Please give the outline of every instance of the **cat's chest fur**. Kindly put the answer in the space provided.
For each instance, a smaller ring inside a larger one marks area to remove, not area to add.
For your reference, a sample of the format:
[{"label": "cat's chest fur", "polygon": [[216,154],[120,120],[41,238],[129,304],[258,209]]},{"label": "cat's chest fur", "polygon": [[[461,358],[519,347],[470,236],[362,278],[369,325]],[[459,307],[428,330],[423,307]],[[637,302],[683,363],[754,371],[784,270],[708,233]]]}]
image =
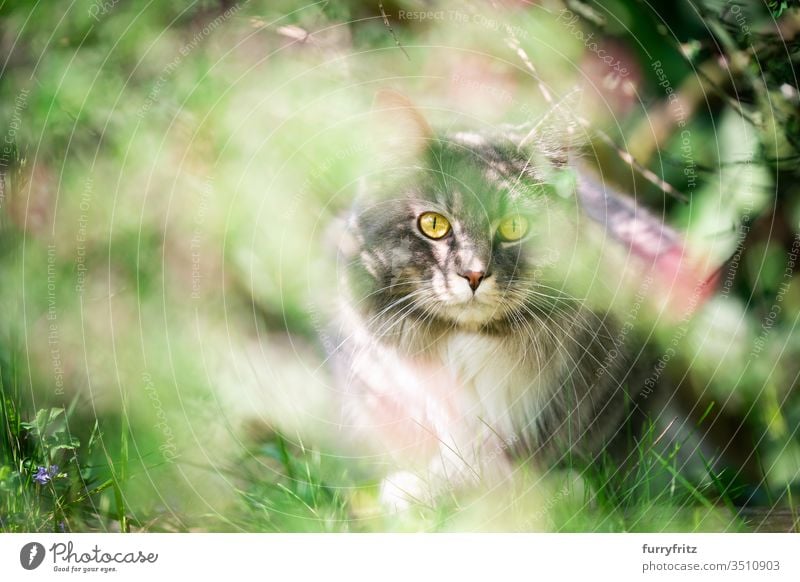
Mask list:
[{"label": "cat's chest fur", "polygon": [[558,377],[564,367],[563,357],[555,350],[548,350],[543,346],[532,346],[530,340],[512,335],[496,335],[480,332],[454,330],[414,346],[393,345],[374,341],[368,334],[355,336],[358,344],[351,368],[351,381],[357,384],[356,392],[363,392],[363,402],[370,423],[399,426],[406,421],[424,428],[443,441],[456,436],[496,435],[505,441],[515,441],[519,438],[538,440],[538,418],[552,400]]},{"label": "cat's chest fur", "polygon": [[546,463],[555,462],[567,451],[594,454],[614,431],[624,410],[625,391],[615,379],[628,361],[622,345],[612,353],[615,344],[609,339],[615,332],[613,321],[590,312],[554,313],[496,324],[492,329],[468,329],[443,322],[437,325],[412,318],[378,320],[346,306],[342,310],[341,345],[335,359],[339,362],[339,392],[343,397],[343,420],[360,442],[373,443],[412,463],[421,458],[451,457],[450,466],[457,466],[465,452],[477,459],[496,459],[507,454],[534,456]]},{"label": "cat's chest fur", "polygon": [[[462,402],[500,433],[514,432],[515,425],[536,416],[540,412],[538,402],[546,391],[548,382],[555,374],[530,356],[530,346],[523,346],[517,337],[500,337],[477,332],[457,331],[449,334],[435,345],[433,353],[443,367],[450,371],[457,383]],[[550,361],[550,365],[559,366],[560,362]]]}]

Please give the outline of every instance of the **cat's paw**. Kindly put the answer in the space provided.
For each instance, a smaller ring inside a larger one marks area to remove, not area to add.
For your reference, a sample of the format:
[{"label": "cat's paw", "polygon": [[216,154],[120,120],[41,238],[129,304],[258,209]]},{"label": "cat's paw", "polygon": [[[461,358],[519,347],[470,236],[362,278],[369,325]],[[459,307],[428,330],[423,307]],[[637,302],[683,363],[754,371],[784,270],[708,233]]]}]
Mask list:
[{"label": "cat's paw", "polygon": [[382,480],[379,492],[379,501],[385,509],[393,513],[398,513],[406,510],[412,505],[424,502],[428,496],[428,484],[416,474],[406,471],[398,471],[388,476]]}]

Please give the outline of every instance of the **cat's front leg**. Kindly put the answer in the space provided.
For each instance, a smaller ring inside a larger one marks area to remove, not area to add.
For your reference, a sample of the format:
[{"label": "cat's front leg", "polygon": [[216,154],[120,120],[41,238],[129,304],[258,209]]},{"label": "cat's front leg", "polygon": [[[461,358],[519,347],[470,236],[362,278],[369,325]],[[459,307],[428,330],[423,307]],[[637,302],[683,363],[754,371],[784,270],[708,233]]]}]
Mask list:
[{"label": "cat's front leg", "polygon": [[470,440],[462,440],[460,445],[453,439],[441,440],[437,453],[422,469],[414,470],[406,468],[393,472],[382,480],[380,488],[379,499],[382,506],[393,512],[403,511],[414,505],[433,505],[437,499],[479,487],[491,487],[510,477],[513,470],[510,452],[517,440],[514,436],[505,440],[495,434]]},{"label": "cat's front leg", "polygon": [[518,439],[511,435],[511,423],[507,416],[495,414],[492,421],[481,418],[486,412],[478,395],[451,366],[445,365],[439,357],[410,356],[398,350],[369,340],[366,335],[346,367],[348,374],[341,379],[344,410],[350,426],[362,446],[368,445],[395,468],[382,482],[380,493],[382,504],[390,510],[402,509],[414,503],[430,504],[443,495],[502,478],[511,473],[510,454]]}]

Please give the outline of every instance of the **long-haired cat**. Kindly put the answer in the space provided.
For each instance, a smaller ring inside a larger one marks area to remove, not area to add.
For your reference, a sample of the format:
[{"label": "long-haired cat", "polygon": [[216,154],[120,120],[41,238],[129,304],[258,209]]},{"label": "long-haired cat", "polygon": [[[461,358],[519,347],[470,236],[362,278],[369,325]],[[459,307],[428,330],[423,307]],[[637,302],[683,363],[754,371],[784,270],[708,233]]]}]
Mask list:
[{"label": "long-haired cat", "polygon": [[545,467],[573,455],[593,456],[612,439],[623,418],[628,391],[639,389],[632,374],[637,354],[617,317],[585,295],[619,296],[619,279],[613,280],[601,263],[610,254],[623,261],[633,253],[644,267],[662,268],[682,253],[678,239],[658,221],[586,176],[570,183],[571,167],[564,152],[513,128],[437,135],[411,103],[397,93],[383,92],[380,108],[391,112],[399,146],[414,152],[380,177],[369,179],[349,219],[347,241],[342,247],[346,285],[341,307],[340,345],[336,357],[345,431],[391,456],[398,469],[384,480],[382,496],[390,504],[429,498],[445,488],[507,475],[515,458],[531,458]]}]

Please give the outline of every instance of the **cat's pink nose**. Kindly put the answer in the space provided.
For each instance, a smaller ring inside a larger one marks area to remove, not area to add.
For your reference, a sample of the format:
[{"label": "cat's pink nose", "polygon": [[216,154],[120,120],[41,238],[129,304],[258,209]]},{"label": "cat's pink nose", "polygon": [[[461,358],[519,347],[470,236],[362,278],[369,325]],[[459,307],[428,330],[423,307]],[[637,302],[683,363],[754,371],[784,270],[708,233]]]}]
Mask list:
[{"label": "cat's pink nose", "polygon": [[485,271],[465,271],[460,275],[468,281],[470,288],[475,292],[485,276]]}]

